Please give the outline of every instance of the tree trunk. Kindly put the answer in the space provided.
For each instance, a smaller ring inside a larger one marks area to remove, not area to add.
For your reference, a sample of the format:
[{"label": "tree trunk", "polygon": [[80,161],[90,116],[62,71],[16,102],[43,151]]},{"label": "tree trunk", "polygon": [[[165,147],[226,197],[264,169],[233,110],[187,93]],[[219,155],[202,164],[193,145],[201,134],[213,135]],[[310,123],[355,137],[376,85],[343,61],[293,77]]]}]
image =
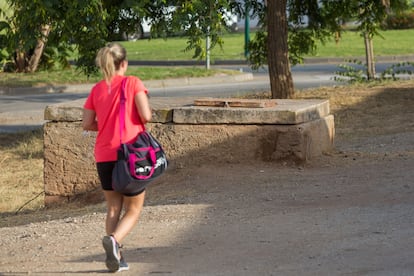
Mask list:
[{"label": "tree trunk", "polygon": [[292,98],[294,94],[294,89],[288,54],[288,30],[286,10],[287,0],[267,0],[268,39],[267,43],[268,49],[268,64],[272,98],[277,99],[283,99]]},{"label": "tree trunk", "polygon": [[16,71],[19,73],[25,72],[26,68],[26,57],[25,53],[18,49],[16,49],[15,63],[16,65]]},{"label": "tree trunk", "polygon": [[50,32],[50,25],[43,25],[42,28],[41,33],[41,37],[37,40],[37,44],[32,56],[31,56],[28,67],[28,71],[31,72],[35,72],[37,69],[47,40],[47,38]]},{"label": "tree trunk", "polygon": [[366,55],[367,73],[367,79],[370,80],[374,80],[375,78],[376,73],[375,68],[374,54],[373,47],[373,41],[371,37],[370,37],[368,33],[364,33],[364,38]]}]

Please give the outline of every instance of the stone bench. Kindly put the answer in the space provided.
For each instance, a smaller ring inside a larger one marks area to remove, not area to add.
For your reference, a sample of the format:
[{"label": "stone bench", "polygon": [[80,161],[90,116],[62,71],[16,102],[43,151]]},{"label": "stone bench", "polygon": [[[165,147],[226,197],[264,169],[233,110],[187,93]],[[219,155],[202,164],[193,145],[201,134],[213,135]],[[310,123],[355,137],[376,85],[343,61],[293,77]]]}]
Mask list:
[{"label": "stone bench", "polygon": [[[330,113],[328,100],[277,100],[276,106],[260,108],[194,106],[194,98],[165,98],[161,97],[150,99],[153,110],[153,121],[147,127],[162,144],[169,157],[171,170],[202,164],[211,164],[220,165],[224,164],[253,163],[257,161],[278,162],[285,161],[304,162],[333,149],[334,131],[334,118]],[[100,192],[93,155],[93,146],[96,133],[91,132],[85,136],[81,126],[83,100],[48,106],[45,110],[45,118],[48,122],[44,126],[44,169],[45,205],[63,202],[92,191]]]}]

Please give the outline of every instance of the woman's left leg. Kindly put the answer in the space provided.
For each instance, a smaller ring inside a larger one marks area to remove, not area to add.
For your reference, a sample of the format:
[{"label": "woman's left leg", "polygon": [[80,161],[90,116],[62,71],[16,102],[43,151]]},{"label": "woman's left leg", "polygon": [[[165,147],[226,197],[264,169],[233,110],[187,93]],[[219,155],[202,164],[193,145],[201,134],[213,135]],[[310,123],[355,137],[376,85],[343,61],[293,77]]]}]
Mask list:
[{"label": "woman's left leg", "polygon": [[105,190],[104,193],[107,205],[107,213],[105,226],[107,235],[110,235],[114,233],[118,225],[120,218],[123,206],[123,195],[113,191]]},{"label": "woman's left leg", "polygon": [[123,196],[123,203],[125,212],[121,219],[120,219],[116,228],[113,232],[108,234],[112,234],[118,243],[122,243],[123,240],[137,223],[143,207],[145,199],[145,191],[135,196]]},{"label": "woman's left leg", "polygon": [[107,213],[105,226],[107,235],[103,237],[102,242],[104,248],[106,253],[106,258],[105,262],[107,267],[111,272],[115,272],[120,269],[121,261],[121,257],[119,249],[119,245],[113,236],[111,236],[118,226],[122,210],[123,202],[123,195],[113,191],[104,190],[104,194],[107,204]]}]

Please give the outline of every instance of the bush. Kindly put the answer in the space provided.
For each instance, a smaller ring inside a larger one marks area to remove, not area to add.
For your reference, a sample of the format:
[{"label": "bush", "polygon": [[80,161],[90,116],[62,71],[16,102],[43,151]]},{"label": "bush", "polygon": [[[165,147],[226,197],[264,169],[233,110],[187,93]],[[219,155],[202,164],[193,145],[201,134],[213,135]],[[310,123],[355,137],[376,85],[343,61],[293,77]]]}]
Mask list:
[{"label": "bush", "polygon": [[410,11],[403,13],[399,14],[389,15],[383,24],[382,28],[387,29],[409,29],[414,28],[414,11]]},{"label": "bush", "polygon": [[[361,61],[354,59],[356,60],[347,60],[343,63],[338,65],[339,70],[335,72],[335,76],[333,78],[334,81],[348,83],[363,83],[369,81],[366,75],[367,73],[367,65]],[[387,68],[379,75],[377,75],[373,81],[382,81],[391,80],[396,81],[402,78],[407,77],[411,78],[414,73],[414,62],[402,62],[393,64]]]}]

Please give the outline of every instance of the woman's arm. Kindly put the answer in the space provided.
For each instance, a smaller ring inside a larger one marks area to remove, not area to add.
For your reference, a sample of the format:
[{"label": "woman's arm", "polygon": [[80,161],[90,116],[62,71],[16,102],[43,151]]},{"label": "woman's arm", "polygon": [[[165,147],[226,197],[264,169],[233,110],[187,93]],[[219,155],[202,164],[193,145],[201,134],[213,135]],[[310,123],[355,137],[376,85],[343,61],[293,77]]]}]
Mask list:
[{"label": "woman's arm", "polygon": [[94,110],[86,109],[84,109],[83,112],[83,120],[82,125],[84,130],[91,131],[98,131],[98,127],[96,119],[96,114]]},{"label": "woman's arm", "polygon": [[143,92],[140,92],[135,95],[135,104],[137,108],[137,110],[140,116],[142,123],[144,124],[150,121],[152,117],[152,111],[150,107],[149,100],[147,94]]}]

